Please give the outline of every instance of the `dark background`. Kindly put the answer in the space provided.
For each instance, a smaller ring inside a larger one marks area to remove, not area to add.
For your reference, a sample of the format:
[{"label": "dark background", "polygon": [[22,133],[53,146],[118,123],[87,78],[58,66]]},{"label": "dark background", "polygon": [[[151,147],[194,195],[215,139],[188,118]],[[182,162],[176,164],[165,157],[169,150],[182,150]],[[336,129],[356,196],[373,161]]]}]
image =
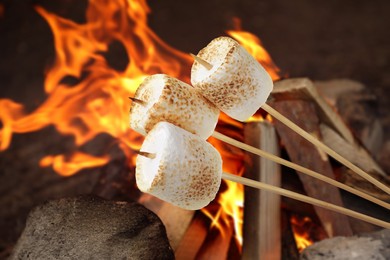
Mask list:
[{"label": "dark background", "polygon": [[[232,17],[239,17],[242,21],[242,28],[260,37],[276,64],[291,77],[308,77],[315,80],[326,80],[336,78],[349,78],[360,81],[375,92],[383,104],[387,104],[387,89],[390,84],[390,17],[388,13],[390,6],[389,1],[367,1],[351,0],[335,1],[307,0],[289,1],[285,0],[267,1],[243,0],[217,0],[179,1],[167,0],[161,1],[153,0],[148,2],[153,13],[149,16],[150,25],[161,38],[174,47],[185,52],[196,52],[207,44],[210,40],[232,28]],[[10,0],[1,2],[4,10],[0,22],[0,71],[1,97],[11,97],[24,103],[37,102],[43,99],[43,95],[31,98],[31,94],[42,89],[42,81],[44,68],[49,65],[53,57],[53,44],[49,27],[46,23],[33,9],[32,5],[41,5],[51,11],[79,22],[84,22],[84,12],[87,1],[65,0]],[[388,107],[382,106],[380,110],[385,113]]]},{"label": "dark background", "polygon": [[[243,29],[251,32],[260,37],[271,56],[284,73],[292,77],[308,77],[314,80],[327,80],[337,78],[348,78],[362,82],[378,98],[372,105],[383,124],[386,130],[390,131],[389,109],[390,65],[390,1],[377,1],[348,0],[340,1],[306,0],[291,1],[287,0],[262,1],[252,0],[200,0],[194,1],[150,0],[149,4],[153,13],[149,16],[150,26],[161,38],[174,47],[185,52],[196,52],[203,47],[212,39],[223,34],[228,29],[232,29],[232,19],[236,17],[241,18]],[[31,207],[48,198],[66,196],[90,192],[98,176],[98,171],[83,172],[71,178],[63,179],[59,177],[50,169],[41,169],[37,167],[39,159],[45,154],[73,149],[71,140],[61,137],[51,127],[39,132],[22,135],[16,135],[10,148],[0,154],[0,252],[8,252],[23,228],[25,217]],[[35,108],[46,98],[43,92],[43,79],[44,71],[53,61],[53,41],[49,26],[33,9],[33,5],[40,5],[51,11],[79,22],[84,22],[84,13],[87,2],[74,0],[10,0],[0,2],[0,98],[6,97],[25,104],[28,110]],[[120,60],[122,55],[113,53]]]}]

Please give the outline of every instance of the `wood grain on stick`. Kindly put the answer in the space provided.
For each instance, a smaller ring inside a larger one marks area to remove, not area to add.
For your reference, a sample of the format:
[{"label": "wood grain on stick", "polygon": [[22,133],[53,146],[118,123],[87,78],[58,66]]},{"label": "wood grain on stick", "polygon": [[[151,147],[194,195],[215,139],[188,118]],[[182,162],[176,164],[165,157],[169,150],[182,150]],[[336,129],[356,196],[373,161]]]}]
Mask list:
[{"label": "wood grain on stick", "polygon": [[257,155],[263,157],[280,164],[320,180],[347,191],[351,193],[366,199],[376,204],[386,208],[390,210],[390,204],[387,203],[369,195],[365,194],[365,193],[350,187],[337,181],[312,170],[306,168],[295,163],[291,162],[279,157],[244,143],[236,140],[220,133],[215,131],[212,136],[217,139],[244,150]]},{"label": "wood grain on stick", "polygon": [[358,167],[347,160],[317,139],[312,136],[276,110],[265,103],[262,108],[273,117],[289,127],[291,129],[316,146],[320,148],[329,155],[362,177],[384,191],[390,195],[390,188],[385,185]]},{"label": "wood grain on stick", "polygon": [[[321,173],[331,179],[335,178],[332,167],[327,157],[324,158],[322,153],[312,144],[308,142],[295,132],[291,131],[288,127],[275,119],[274,124],[282,143],[285,147],[291,161],[300,165]],[[275,107],[285,115],[290,118],[305,131],[314,136],[320,136],[319,125],[319,119],[317,116],[316,109],[313,103],[309,101],[295,100],[287,100],[283,101],[274,102],[273,105]],[[308,196],[332,203],[336,205],[343,206],[340,191],[335,187],[327,184],[303,174],[298,171],[297,173]],[[315,207],[315,210],[324,227],[327,232],[329,237],[336,236],[351,236],[352,232],[349,221],[347,217],[324,209],[320,207]]]},{"label": "wood grain on stick", "polygon": [[314,205],[328,209],[354,218],[359,219],[378,226],[385,228],[390,229],[390,223],[368,216],[355,211],[350,210],[327,202],[316,199],[294,192],[278,187],[256,181],[243,177],[224,172],[222,175],[223,179],[243,184],[244,185],[259,189],[261,189],[294,199]]}]

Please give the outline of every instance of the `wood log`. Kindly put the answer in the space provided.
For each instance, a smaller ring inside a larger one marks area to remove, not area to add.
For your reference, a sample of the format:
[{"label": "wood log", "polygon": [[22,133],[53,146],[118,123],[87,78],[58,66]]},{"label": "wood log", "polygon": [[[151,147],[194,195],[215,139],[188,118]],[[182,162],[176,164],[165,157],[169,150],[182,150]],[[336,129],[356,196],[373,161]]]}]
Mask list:
[{"label": "wood log", "polygon": [[[291,160],[292,161],[303,166],[314,170],[334,179],[333,170],[328,160],[324,158],[316,148],[297,134],[293,132],[283,124],[275,119],[275,126],[283,144],[284,144]],[[279,111],[306,131],[317,136],[320,136],[319,125],[319,119],[316,112],[315,105],[309,101],[295,100],[284,100],[286,101],[273,102],[273,107]],[[309,196],[341,206],[343,205],[339,190],[333,186],[327,184],[303,174],[298,173],[308,197]],[[315,207],[316,212],[321,222],[329,237],[340,235],[349,236],[353,234],[349,223],[348,217],[321,208]]]},{"label": "wood log", "polygon": [[[341,117],[335,110],[335,108],[330,106],[327,101],[335,105],[338,100],[333,100],[338,96],[345,95],[345,93],[360,91],[365,88],[360,84],[354,84],[347,80],[341,81],[330,81],[334,83],[327,84],[323,83],[315,83],[320,86],[321,92],[325,94],[328,98],[326,99],[317,91],[317,87],[308,78],[296,78],[294,79],[287,79],[276,82],[271,96],[277,101],[286,100],[306,100],[311,101],[315,104],[320,121],[324,124],[328,125],[331,129],[337,132],[342,139],[356,150],[366,153],[365,157],[371,158],[362,146],[357,142],[349,128],[346,125]],[[372,131],[366,130],[368,136],[365,140],[369,147],[379,145],[372,140],[373,136],[378,137],[377,135],[382,130],[375,121],[374,123]],[[367,172],[378,172],[384,176],[386,174],[377,163],[377,162],[371,159],[370,161],[371,162],[361,167]],[[333,91],[329,91],[329,85],[336,86],[339,88],[333,87]],[[351,121],[349,117],[347,117],[347,121]],[[343,88],[340,88],[340,84],[342,84]]]},{"label": "wood log", "polygon": [[[281,207],[280,203],[281,199],[279,195],[268,192],[245,187],[244,211],[243,240],[242,259],[281,259],[281,244],[280,215]],[[255,122],[249,123],[245,126],[244,131],[245,143],[279,156],[279,146],[274,127],[267,121],[262,122]],[[280,165],[252,154],[248,154],[251,162],[246,167],[246,177],[280,187],[281,181]]]},{"label": "wood log", "polygon": [[220,223],[223,230],[223,234],[219,229],[215,228],[210,230],[209,231],[205,240],[202,246],[198,252],[195,259],[209,260],[220,259],[227,259],[228,255],[229,249],[233,235],[234,227],[232,218],[229,223]]},{"label": "wood log", "polygon": [[[364,170],[368,171],[370,169],[372,170],[371,174],[375,177],[381,180],[382,183],[390,183],[389,179],[379,167],[368,153],[365,149],[357,147],[348,143],[336,132],[325,124],[321,124],[320,129],[323,142],[338,153],[346,158],[353,163],[360,167]],[[356,183],[352,187],[356,188],[371,195],[384,200],[390,201],[390,195],[389,195],[356,174],[351,174],[347,176],[349,180],[348,184]],[[346,180],[342,182],[347,183]]]},{"label": "wood log", "polygon": [[278,100],[298,100],[309,100],[314,102],[317,107],[318,111],[321,121],[327,124],[333,128],[342,135],[345,140],[352,144],[355,143],[354,137],[350,131],[346,126],[340,116],[335,112],[333,108],[329,106],[325,100],[318,92],[312,81],[307,78],[293,78],[276,82],[274,88],[272,92],[272,97]]},{"label": "wood log", "polygon": [[151,195],[144,193],[140,198],[138,202],[142,204],[147,208],[152,211],[159,216],[161,220],[164,224],[166,229],[168,238],[171,246],[174,251],[178,248],[179,244],[191,222],[195,211],[190,210],[186,210],[173,205],[167,202],[161,200]]},{"label": "wood log", "polygon": [[209,227],[205,225],[204,216],[199,212],[194,215],[193,220],[185,233],[177,248],[175,252],[175,256],[177,260],[196,259],[197,254],[205,240],[208,232]]},{"label": "wood log", "polygon": [[333,106],[350,128],[355,136],[372,155],[377,155],[385,140],[385,136],[381,120],[382,121],[387,118],[381,118],[379,111],[381,109],[376,107],[377,103],[377,97],[361,83],[356,81],[344,79],[336,79],[338,80],[318,81],[314,82],[314,83],[318,90]]}]

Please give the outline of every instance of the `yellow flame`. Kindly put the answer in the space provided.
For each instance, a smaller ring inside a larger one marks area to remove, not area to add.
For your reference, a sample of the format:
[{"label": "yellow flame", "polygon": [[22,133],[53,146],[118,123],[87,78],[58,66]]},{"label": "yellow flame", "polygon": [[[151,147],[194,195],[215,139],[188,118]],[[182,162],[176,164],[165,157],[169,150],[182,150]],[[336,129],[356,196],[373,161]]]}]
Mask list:
[{"label": "yellow flame", "polygon": [[[44,87],[48,97],[36,110],[28,114],[24,110],[24,106],[8,99],[0,99],[0,121],[2,125],[0,132],[0,151],[9,148],[13,133],[25,133],[39,130],[52,124],[60,134],[73,136],[78,148],[102,133],[108,134],[117,140],[119,146],[128,157],[131,164],[135,165],[135,157],[132,150],[140,147],[143,137],[128,128],[129,96],[133,95],[138,86],[146,76],[158,73],[164,73],[188,82],[192,59],[189,55],[171,47],[159,38],[148,26],[147,19],[150,9],[145,0],[89,0],[86,14],[86,23],[79,24],[49,12],[40,6],[35,9],[48,23],[53,33],[55,48],[55,61],[46,72]],[[243,186],[226,181],[227,190],[215,199],[222,208],[212,211],[209,206],[203,212],[213,220],[213,225],[220,229],[222,234],[224,228],[234,228],[238,243],[242,243],[242,222]],[[52,166],[55,171],[64,176],[69,176],[85,168],[101,166],[110,161],[109,155],[93,156],[76,150],[71,154],[48,155],[39,161],[42,167]],[[261,63],[275,80],[280,69],[275,66],[258,38],[249,32],[235,30],[227,32],[242,44]],[[242,175],[244,169],[242,152],[211,138],[210,142],[220,151],[224,162],[224,171]],[[129,62],[124,69],[120,71],[111,67],[104,55],[114,42],[122,45]],[[226,129],[235,129],[230,134],[238,138],[243,125],[221,113],[219,127]],[[68,77],[76,79],[77,83],[73,85],[66,84],[63,80]],[[255,116],[253,120],[261,120]],[[233,227],[229,223],[234,220]]]}]

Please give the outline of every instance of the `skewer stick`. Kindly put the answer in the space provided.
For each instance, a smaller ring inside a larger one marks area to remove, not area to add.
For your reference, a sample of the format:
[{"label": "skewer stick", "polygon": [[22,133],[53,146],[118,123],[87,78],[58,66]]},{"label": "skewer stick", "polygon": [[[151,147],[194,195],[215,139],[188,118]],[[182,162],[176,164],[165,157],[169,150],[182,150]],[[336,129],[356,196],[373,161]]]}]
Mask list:
[{"label": "skewer stick", "polygon": [[132,97],[129,97],[130,100],[132,100],[132,102],[142,105],[146,105],[146,102],[142,100]]},{"label": "skewer stick", "polygon": [[190,54],[194,59],[195,60],[198,62],[207,69],[210,70],[212,69],[213,65],[208,62],[205,60],[191,53]]},{"label": "skewer stick", "polygon": [[[310,142],[314,145],[318,147],[332,157],[350,169],[360,176],[368,181],[388,194],[390,194],[390,188],[373,177],[340,155],[317,139],[308,133],[291,121],[274,109],[267,104],[263,104],[261,108],[287,126],[295,132]],[[191,54],[192,57],[202,65],[205,66],[209,71],[212,67],[211,64],[199,57]]]},{"label": "skewer stick", "polygon": [[390,204],[385,202],[365,193],[348,186],[333,179],[314,171],[294,163],[262,150],[241,142],[222,134],[218,132],[214,131],[212,136],[217,139],[224,142],[249,152],[265,158],[285,166],[320,180],[356,195],[374,203],[383,207],[390,210]]},{"label": "skewer stick", "polygon": [[[249,152],[265,158],[290,168],[303,173],[307,175],[325,182],[329,184],[349,192],[355,195],[365,199],[383,207],[390,210],[390,204],[385,202],[365,193],[353,188],[346,185],[319,173],[284,159],[262,150],[241,142],[222,134],[218,132],[214,131],[212,136],[217,139],[224,142]],[[138,151],[137,153],[151,159],[155,158],[155,154],[152,154],[145,152]],[[145,101],[134,98],[130,98],[139,101],[140,104],[144,105]]]},{"label": "skewer stick", "polygon": [[387,193],[390,194],[390,188],[376,179],[371,176],[367,173],[355,165],[324,144],[316,138],[309,134],[297,125],[291,121],[274,109],[265,103],[262,107],[263,109],[272,116],[284,124],[311,143],[318,147],[332,157],[337,160],[344,165],[371,183]]},{"label": "skewer stick", "polygon": [[150,159],[154,159],[156,156],[156,154],[155,153],[151,153],[142,151],[135,151],[136,153],[142,156],[146,157]]},{"label": "skewer stick", "polygon": [[233,181],[251,187],[268,191],[273,192],[280,195],[294,199],[314,205],[340,213],[358,219],[362,220],[375,225],[390,229],[390,223],[350,210],[333,204],[316,199],[294,192],[281,188],[249,179],[239,176],[228,173],[222,172],[222,179]]}]

